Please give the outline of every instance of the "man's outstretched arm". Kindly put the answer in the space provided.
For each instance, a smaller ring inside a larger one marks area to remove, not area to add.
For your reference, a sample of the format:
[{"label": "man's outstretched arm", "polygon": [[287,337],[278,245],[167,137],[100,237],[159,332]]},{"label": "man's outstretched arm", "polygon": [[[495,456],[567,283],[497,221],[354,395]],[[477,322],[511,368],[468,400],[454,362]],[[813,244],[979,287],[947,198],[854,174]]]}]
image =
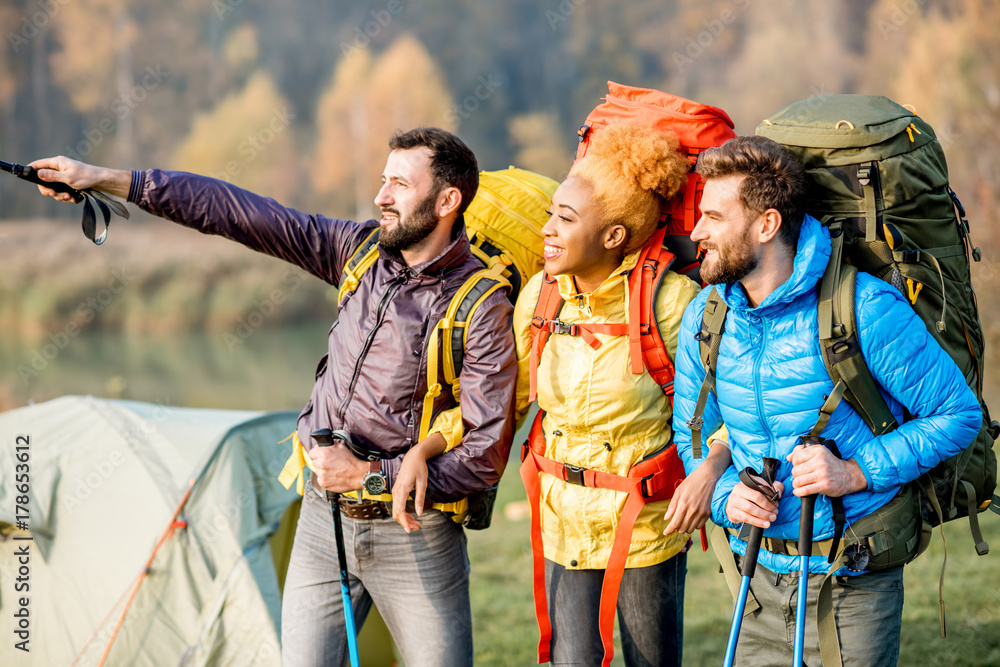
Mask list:
[{"label": "man's outstretched arm", "polygon": [[[111,169],[83,163],[60,156],[31,162],[43,180],[57,180],[78,189],[92,188],[127,199],[147,212],[208,234],[223,236],[255,250],[289,262],[332,284],[339,284],[343,267],[350,255],[374,227],[374,222],[367,225],[303,213],[225,182],[194,174],[156,170],[137,172]],[[40,191],[61,201],[72,201],[68,196],[40,186]]]}]

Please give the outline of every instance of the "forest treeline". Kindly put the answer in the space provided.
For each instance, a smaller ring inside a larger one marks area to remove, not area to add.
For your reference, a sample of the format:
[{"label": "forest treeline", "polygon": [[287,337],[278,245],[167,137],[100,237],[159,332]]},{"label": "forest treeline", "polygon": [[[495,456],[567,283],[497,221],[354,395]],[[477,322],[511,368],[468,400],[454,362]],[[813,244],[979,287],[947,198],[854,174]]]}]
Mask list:
[{"label": "forest treeline", "polygon": [[[22,161],[58,153],[120,167],[170,167],[215,175],[302,208],[346,216],[367,216],[392,129],[430,123],[455,130],[472,145],[485,169],[517,164],[560,178],[567,170],[580,124],[605,91],[607,79],[658,88],[727,109],[741,133],[752,133],[760,119],[795,100],[838,92],[879,93],[911,106],[936,128],[947,151],[954,184],[970,209],[977,241],[988,248],[1000,248],[996,211],[1000,176],[1000,3],[989,0],[834,0],[820,3],[750,0],[506,0],[502,2],[463,0],[212,0],[7,0],[0,8],[0,27],[6,43],[0,54],[0,159]],[[39,199],[28,187],[5,178],[0,184],[0,218],[76,214]]]}]

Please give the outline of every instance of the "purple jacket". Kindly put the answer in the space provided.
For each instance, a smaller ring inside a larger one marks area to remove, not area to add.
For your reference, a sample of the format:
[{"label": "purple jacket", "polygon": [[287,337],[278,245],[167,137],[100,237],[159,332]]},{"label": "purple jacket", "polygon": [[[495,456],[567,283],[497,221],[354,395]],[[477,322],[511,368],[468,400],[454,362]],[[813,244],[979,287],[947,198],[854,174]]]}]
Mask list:
[{"label": "purple jacket", "polygon": [[[400,256],[379,247],[380,259],[364,275],[356,292],[345,300],[329,334],[328,353],[318,363],[311,397],[298,418],[298,433],[307,450],[315,445],[308,434],[319,428],[347,429],[359,445],[385,452],[382,469],[392,485],[405,453],[417,440],[426,386],[427,338],[461,284],[483,266],[472,256],[462,221],[456,224],[452,242],[436,259],[409,268]],[[345,262],[378,223],[374,220],[358,223],[302,213],[221,181],[187,173],[147,170],[129,198],[146,211],[208,234],[220,235],[300,267],[331,284],[339,284]],[[510,412],[517,366],[511,325],[512,307],[503,291],[497,291],[482,303],[470,326],[460,382],[465,433],[461,445],[430,460],[427,497],[434,502],[456,500],[496,483],[505,468],[513,435]],[[435,401],[435,415],[455,405],[450,391],[444,390]]]}]

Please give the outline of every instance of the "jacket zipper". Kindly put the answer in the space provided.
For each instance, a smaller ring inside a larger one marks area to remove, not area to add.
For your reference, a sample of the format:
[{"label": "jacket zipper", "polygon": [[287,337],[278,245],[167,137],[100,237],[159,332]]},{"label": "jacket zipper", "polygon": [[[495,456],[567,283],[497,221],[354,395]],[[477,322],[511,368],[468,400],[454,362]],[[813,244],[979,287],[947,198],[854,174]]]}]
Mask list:
[{"label": "jacket zipper", "polygon": [[345,422],[346,410],[353,396],[363,363],[372,344],[374,337],[383,321],[389,303],[400,286],[408,281],[408,269],[404,270],[391,279],[390,287],[380,301],[377,309],[376,320],[366,339],[362,350],[357,360],[347,394],[338,411],[341,423]]},{"label": "jacket zipper", "polygon": [[760,371],[761,365],[766,347],[768,335],[767,322],[765,318],[760,318],[762,329],[762,336],[760,345],[754,365],[754,382],[756,403],[758,412],[764,432],[767,434],[770,448],[769,456],[775,457],[775,445],[773,435],[767,424],[762,395]]}]

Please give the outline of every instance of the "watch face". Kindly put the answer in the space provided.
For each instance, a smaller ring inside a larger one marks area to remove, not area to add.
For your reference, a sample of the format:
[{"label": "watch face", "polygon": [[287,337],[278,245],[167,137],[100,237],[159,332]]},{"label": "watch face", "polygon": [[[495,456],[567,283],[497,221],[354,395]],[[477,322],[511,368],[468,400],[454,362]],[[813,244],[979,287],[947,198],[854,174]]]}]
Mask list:
[{"label": "watch face", "polygon": [[384,492],[386,485],[386,480],[381,474],[373,473],[369,473],[364,480],[364,485],[367,492],[371,495],[380,495]]}]

